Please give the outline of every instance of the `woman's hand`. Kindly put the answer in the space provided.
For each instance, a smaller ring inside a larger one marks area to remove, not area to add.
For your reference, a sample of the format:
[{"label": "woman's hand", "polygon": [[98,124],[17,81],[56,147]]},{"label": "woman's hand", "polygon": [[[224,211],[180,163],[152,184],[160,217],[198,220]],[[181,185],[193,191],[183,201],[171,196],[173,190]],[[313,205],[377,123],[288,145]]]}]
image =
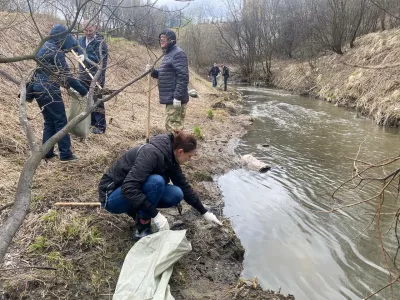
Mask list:
[{"label": "woman's hand", "polygon": [[159,211],[155,218],[153,218],[155,224],[159,230],[160,231],[167,230],[171,229],[169,228],[169,224],[168,221]]},{"label": "woman's hand", "polygon": [[223,225],[213,213],[207,212],[202,216],[210,223],[214,223],[220,226],[222,226]]}]

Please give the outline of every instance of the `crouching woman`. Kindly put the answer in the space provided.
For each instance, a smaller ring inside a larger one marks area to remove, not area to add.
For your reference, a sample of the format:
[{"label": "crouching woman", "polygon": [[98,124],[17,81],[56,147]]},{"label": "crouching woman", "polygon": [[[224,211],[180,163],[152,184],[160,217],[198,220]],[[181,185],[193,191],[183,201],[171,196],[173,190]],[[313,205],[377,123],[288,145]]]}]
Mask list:
[{"label": "crouching woman", "polygon": [[[113,164],[102,177],[99,186],[99,199],[105,209],[112,213],[118,214],[125,213],[136,220],[136,229],[134,235],[135,241],[151,233],[151,219],[153,219],[156,226],[159,230],[169,230],[168,220],[156,208],[167,208],[175,206],[183,199],[198,211],[209,222],[223,225],[213,213],[208,212],[185,178],[180,166],[190,160],[196,153],[197,142],[194,136],[179,132],[169,134],[161,134],[153,136],[148,144],[138,146],[126,152],[118,159]],[[171,179],[173,184],[168,184]]]}]

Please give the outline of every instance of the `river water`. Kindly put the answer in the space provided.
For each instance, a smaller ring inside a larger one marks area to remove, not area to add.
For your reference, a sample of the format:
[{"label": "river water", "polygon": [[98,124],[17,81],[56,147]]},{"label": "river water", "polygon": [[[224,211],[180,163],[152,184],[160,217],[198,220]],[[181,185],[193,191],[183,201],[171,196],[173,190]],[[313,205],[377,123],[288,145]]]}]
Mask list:
[{"label": "river water", "polygon": [[[398,155],[400,141],[398,129],[379,127],[370,120],[357,117],[354,111],[350,111],[319,100],[297,96],[281,91],[265,89],[241,88],[241,92],[245,95],[245,110],[256,118],[254,124],[243,138],[237,150],[241,154],[251,154],[273,166],[269,172],[262,174],[242,169],[232,171],[218,179],[225,201],[224,213],[231,219],[234,228],[246,250],[242,277],[248,278],[257,276],[262,287],[292,294],[298,299],[361,299],[388,283],[389,276],[381,252],[376,224],[362,232],[371,221],[376,210],[376,201],[353,207],[338,213],[322,213],[317,211],[329,209],[333,203],[331,195],[340,184],[351,177],[353,162],[349,159],[359,154],[359,159],[373,161]],[[361,191],[345,189],[340,193],[339,206],[366,199],[377,190],[377,186],[365,185]],[[386,250],[392,251],[398,246],[392,229],[384,238]],[[387,194],[382,212],[391,213],[396,211],[398,204]],[[381,215],[382,235],[389,229],[393,215]],[[372,299],[391,299],[392,292],[387,288]],[[392,289],[396,299],[400,299],[400,283]]]}]

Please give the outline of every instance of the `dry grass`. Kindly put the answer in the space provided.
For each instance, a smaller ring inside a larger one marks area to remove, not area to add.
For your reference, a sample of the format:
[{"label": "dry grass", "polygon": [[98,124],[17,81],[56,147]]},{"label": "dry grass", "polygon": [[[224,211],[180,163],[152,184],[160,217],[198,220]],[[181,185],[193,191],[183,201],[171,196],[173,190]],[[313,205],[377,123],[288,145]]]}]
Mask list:
[{"label": "dry grass", "polygon": [[322,57],[313,62],[313,69],[308,62],[282,61],[276,61],[274,69],[274,84],[278,87],[323,98],[340,106],[346,106],[355,108],[361,113],[371,118],[377,123],[383,125],[400,125],[400,67],[389,68],[380,70],[359,68],[348,66],[340,62],[345,62],[352,65],[373,66],[394,64],[399,63],[400,51],[400,29],[394,29],[383,32],[369,34],[356,40],[354,49],[347,49],[346,53],[342,56],[335,54]]},{"label": "dry grass", "polygon": [[[6,291],[12,300],[22,297],[29,299],[98,299],[100,294],[112,294],[124,257],[132,245],[133,222],[129,217],[113,215],[99,209],[55,209],[53,204],[58,201],[97,202],[97,185],[106,167],[128,148],[145,141],[148,80],[142,80],[130,87],[120,95],[106,104],[108,128],[106,135],[90,135],[87,140],[72,139],[73,152],[80,158],[78,162],[64,165],[57,160],[43,161],[37,170],[32,190],[31,212],[16,236],[2,267],[12,270],[0,272],[0,290]],[[217,101],[236,102],[236,94],[221,93],[211,88],[211,84],[191,71],[190,88],[196,88],[200,97],[190,100],[187,111],[186,131],[192,131],[196,127],[200,128],[205,139],[200,145],[200,154],[197,160],[183,167],[206,205],[222,207],[221,199],[213,182],[206,185],[199,181],[211,179],[211,175],[226,171],[235,164],[226,141],[243,133],[243,125],[249,121],[242,116],[234,116],[222,109],[215,110],[215,116],[212,120],[207,117],[207,112]],[[3,79],[0,83],[0,101],[2,105],[0,116],[0,188],[1,195],[0,207],[13,201],[17,182],[24,162],[29,154],[27,142],[19,124],[17,99],[18,87]],[[149,56],[147,49],[139,44],[121,39],[108,39],[110,58],[106,86],[115,89],[143,72]],[[15,55],[27,54],[39,42],[29,19],[23,21],[18,28],[0,30],[0,53]],[[156,83],[153,79],[151,103],[151,133],[156,134],[164,131],[164,106],[159,104]],[[194,243],[204,243],[206,239],[198,237],[207,236],[207,244],[212,245],[215,237],[210,235],[210,229],[201,226],[198,216],[186,206],[184,218],[190,223],[194,218],[200,223],[192,228],[190,236],[194,238]],[[28,112],[37,137],[41,139],[43,120],[37,105],[34,101],[29,106]],[[34,65],[30,61],[0,67],[19,79]],[[5,24],[16,22],[15,16],[0,14],[0,27],[5,28]],[[46,33],[54,23],[46,18],[39,18],[39,27]],[[225,285],[229,285],[233,270],[223,276]],[[0,212],[0,224],[6,219],[9,209]],[[23,269],[27,266],[50,267],[55,269]],[[197,282],[186,283],[192,288],[198,288]],[[242,264],[237,264],[234,272],[240,272]],[[171,211],[166,214],[173,219],[177,216]],[[64,101],[68,109],[68,96],[64,94]],[[229,242],[230,235],[222,233]],[[190,265],[183,265],[183,273]],[[219,289],[210,289],[206,292],[216,291]],[[240,244],[236,238],[235,243]]]}]

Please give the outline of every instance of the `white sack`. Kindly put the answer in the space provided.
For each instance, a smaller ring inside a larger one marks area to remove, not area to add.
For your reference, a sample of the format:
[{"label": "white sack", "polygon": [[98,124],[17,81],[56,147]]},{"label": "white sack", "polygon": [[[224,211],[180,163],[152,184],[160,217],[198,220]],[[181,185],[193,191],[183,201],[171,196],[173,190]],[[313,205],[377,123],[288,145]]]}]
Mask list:
[{"label": "white sack", "polygon": [[192,250],[190,242],[186,238],[186,230],[175,231],[165,230],[148,236],[138,241],[131,249],[128,253],[125,259],[118,281],[114,295],[112,300],[175,300],[171,294],[168,283],[172,274],[173,266],[179,259]]},{"label": "white sack", "polygon": [[250,154],[246,154],[246,155],[241,156],[241,159],[244,164],[248,169],[260,172],[264,172],[268,171],[271,167],[267,164],[260,161],[254,157]]},{"label": "white sack", "polygon": [[[85,111],[87,103],[86,101],[86,97],[82,97],[77,93],[74,92],[70,90],[68,90],[68,94],[70,97],[70,103],[68,117],[68,121]],[[89,114],[86,118],[73,127],[70,133],[78,137],[85,138],[88,136],[91,122],[91,115]]]}]

